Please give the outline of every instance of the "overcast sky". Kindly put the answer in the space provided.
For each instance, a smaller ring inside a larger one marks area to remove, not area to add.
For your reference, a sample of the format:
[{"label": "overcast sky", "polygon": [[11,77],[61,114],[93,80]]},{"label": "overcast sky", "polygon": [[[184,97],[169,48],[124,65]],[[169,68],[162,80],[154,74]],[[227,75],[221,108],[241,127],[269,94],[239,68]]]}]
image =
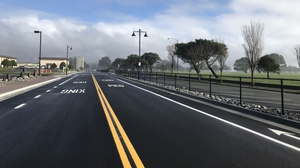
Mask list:
[{"label": "overcast sky", "polygon": [[232,66],[235,60],[245,56],[242,45],[241,26],[249,25],[251,20],[263,23],[265,27],[265,33],[264,37],[265,47],[263,54],[277,53],[283,55],[288,65],[297,66],[297,61],[292,49],[296,44],[300,44],[300,0],[163,0],[53,0],[49,1],[33,0],[0,0],[0,54],[19,58],[17,62],[37,62],[39,49],[39,34],[33,34],[34,29],[42,31],[42,50],[43,56],[52,57],[66,57],[67,45],[72,46],[73,50],[69,52],[69,57],[78,56],[84,56],[87,63],[97,63],[103,56],[109,56],[112,61],[117,58],[125,58],[131,54],[138,54],[138,36],[132,37],[132,32],[140,30],[147,31],[148,37],[141,37],[141,55],[145,52],[155,52],[163,59],[167,59],[166,46],[177,42],[166,38],[174,38],[181,42],[187,42],[202,38],[211,39],[222,38],[229,49],[229,57],[226,64]]}]

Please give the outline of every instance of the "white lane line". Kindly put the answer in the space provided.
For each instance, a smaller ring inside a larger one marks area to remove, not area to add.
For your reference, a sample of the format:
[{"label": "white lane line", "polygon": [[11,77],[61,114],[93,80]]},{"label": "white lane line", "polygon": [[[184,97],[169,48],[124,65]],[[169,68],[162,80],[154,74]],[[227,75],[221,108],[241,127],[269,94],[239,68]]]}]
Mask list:
[{"label": "white lane line", "polygon": [[62,85],[67,82],[78,76],[79,75],[76,75],[71,78],[59,84],[60,85]]},{"label": "white lane line", "polygon": [[19,105],[14,108],[14,109],[18,109],[26,105],[27,104],[23,103]]},{"label": "white lane line", "polygon": [[295,150],[299,152],[300,152],[300,148],[297,147],[284,142],[278,140],[260,133],[250,129],[234,123],[223,119],[218,117],[194,108],[166,97],[153,92],[143,88],[137,86],[122,80],[118,79],[120,81],[134,87],[139,89],[157,96],[166,100],[170,101],[174,103],[192,110],[202,114],[220,121],[233,126],[241,129],[245,131],[261,137],[276,143],[284,146]]},{"label": "white lane line", "polygon": [[55,88],[57,88],[57,86],[52,87]]},{"label": "white lane line", "polygon": [[50,92],[52,90],[48,90],[45,92]]},{"label": "white lane line", "polygon": [[40,97],[42,95],[38,95],[34,97],[35,99]]}]

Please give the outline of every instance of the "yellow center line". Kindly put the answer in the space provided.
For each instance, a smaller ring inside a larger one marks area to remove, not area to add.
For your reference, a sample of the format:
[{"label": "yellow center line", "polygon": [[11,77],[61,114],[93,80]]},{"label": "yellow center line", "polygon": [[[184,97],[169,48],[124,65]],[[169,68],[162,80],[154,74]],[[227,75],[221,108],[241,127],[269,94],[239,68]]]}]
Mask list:
[{"label": "yellow center line", "polygon": [[93,81],[95,85],[100,101],[110,128],[112,134],[123,165],[123,167],[130,168],[132,168],[131,167],[130,163],[123,146],[121,142],[113,122],[114,121],[116,126],[119,131],[130,154],[137,168],[144,168],[144,166],[133,146],[118,119],[110,105],[103,92],[93,74],[92,75]]}]

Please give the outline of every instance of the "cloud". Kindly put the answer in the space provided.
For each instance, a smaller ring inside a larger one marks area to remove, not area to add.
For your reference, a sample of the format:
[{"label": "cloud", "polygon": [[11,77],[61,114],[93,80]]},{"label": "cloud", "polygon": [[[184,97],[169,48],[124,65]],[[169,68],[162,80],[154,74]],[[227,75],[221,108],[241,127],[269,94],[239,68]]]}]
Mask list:
[{"label": "cloud", "polygon": [[[138,37],[131,37],[132,32],[141,29],[148,32],[148,38],[141,37],[141,53],[146,52],[155,52],[159,54],[162,59],[166,59],[167,55],[166,46],[175,43],[175,40],[167,40],[168,37],[175,38],[182,42],[188,42],[200,38],[213,39],[221,37],[229,48],[229,56],[227,64],[232,66],[235,60],[245,56],[242,45],[243,41],[241,34],[241,26],[250,24],[250,20],[259,21],[265,25],[265,49],[262,54],[278,53],[284,56],[288,65],[292,65],[297,66],[296,58],[293,54],[293,46],[300,43],[298,40],[300,35],[298,17],[300,13],[296,7],[300,5],[300,2],[293,0],[288,1],[274,0],[257,1],[237,0],[223,2],[204,0],[200,1],[190,0],[185,1],[166,1],[169,5],[162,10],[156,10],[146,17],[133,16],[133,15],[120,10],[116,11],[108,10],[103,14],[114,20],[105,19],[92,22],[85,22],[76,16],[67,18],[59,15],[35,10],[14,8],[0,13],[0,54],[17,57],[19,62],[36,60],[38,56],[39,39],[38,34],[33,33],[34,29],[43,31],[42,44],[43,56],[47,56],[66,57],[66,45],[73,46],[73,50],[69,52],[69,56],[84,56],[87,63],[96,63],[104,56],[108,56],[113,60],[119,57],[124,58],[131,54],[138,54]],[[119,1],[111,1],[107,0],[107,3],[115,2],[121,4]],[[138,5],[146,4],[145,0]]]}]

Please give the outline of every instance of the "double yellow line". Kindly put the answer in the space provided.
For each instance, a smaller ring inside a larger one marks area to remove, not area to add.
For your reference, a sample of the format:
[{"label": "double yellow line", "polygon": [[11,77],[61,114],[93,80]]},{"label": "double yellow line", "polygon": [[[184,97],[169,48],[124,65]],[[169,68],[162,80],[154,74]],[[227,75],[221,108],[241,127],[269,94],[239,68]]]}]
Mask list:
[{"label": "double yellow line", "polygon": [[[120,157],[124,168],[130,168],[132,167],[129,160],[124,148],[120,139],[120,137],[123,139],[125,146],[128,149],[129,153],[137,168],[144,168],[144,166],[133,146],[119,121],[110,105],[105,96],[98,83],[93,74],[92,75],[93,81],[101,103],[103,109],[107,120],[114,140]],[[117,131],[117,129],[119,131],[119,135]]]}]

